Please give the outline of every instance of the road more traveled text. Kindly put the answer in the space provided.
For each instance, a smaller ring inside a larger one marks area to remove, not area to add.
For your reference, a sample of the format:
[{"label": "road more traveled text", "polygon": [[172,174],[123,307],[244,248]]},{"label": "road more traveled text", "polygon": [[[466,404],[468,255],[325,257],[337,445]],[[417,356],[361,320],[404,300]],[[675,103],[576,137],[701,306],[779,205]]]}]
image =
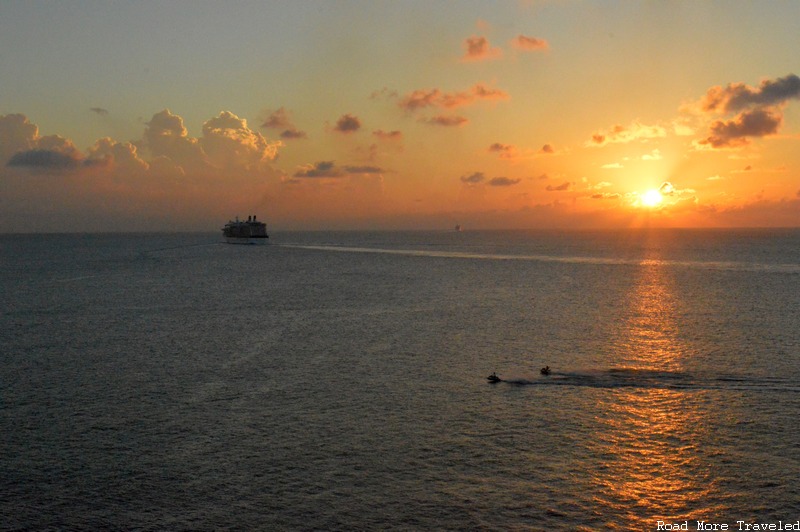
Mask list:
[{"label": "road more traveled text", "polygon": [[670,522],[658,520],[656,530],[663,531],[686,531],[690,530],[705,531],[800,531],[800,520],[793,522],[787,522],[781,521],[770,523],[749,522],[742,520],[737,520],[734,524],[697,520],[691,529],[689,521],[677,522]]}]

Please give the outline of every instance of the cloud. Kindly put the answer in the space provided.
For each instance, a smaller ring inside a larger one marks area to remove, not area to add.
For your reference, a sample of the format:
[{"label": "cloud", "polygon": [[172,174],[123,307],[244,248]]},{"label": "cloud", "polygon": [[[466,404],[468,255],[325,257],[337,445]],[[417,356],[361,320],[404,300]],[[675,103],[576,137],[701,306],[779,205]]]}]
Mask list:
[{"label": "cloud", "polygon": [[545,50],[549,48],[549,44],[546,40],[520,35],[511,41],[512,46],[520,50],[527,51],[534,51]]},{"label": "cloud", "polygon": [[278,149],[282,144],[278,142],[270,142],[259,133],[252,130],[247,126],[247,121],[228,111],[223,111],[217,116],[205,122],[202,127],[203,136],[200,140],[200,146],[208,157],[216,166],[224,168],[236,168],[253,169],[263,162],[274,160],[277,155]]},{"label": "cloud", "polygon": [[658,191],[660,194],[669,196],[675,194],[676,192],[675,188],[671,182],[666,181],[659,187]]},{"label": "cloud", "polygon": [[546,188],[547,191],[567,191],[572,190],[573,186],[574,185],[570,182],[564,182],[563,184],[559,185],[548,185]]},{"label": "cloud", "polygon": [[509,97],[507,93],[499,89],[489,88],[482,84],[477,84],[466,91],[454,92],[444,92],[437,88],[431,89],[417,89],[401,98],[398,104],[404,110],[411,112],[430,107],[451,109],[457,107],[470,105],[482,100],[507,100]]},{"label": "cloud", "polygon": [[506,177],[495,177],[490,180],[489,183],[490,186],[495,186],[499,187],[503,186],[512,186],[518,184],[522,180],[518,178],[514,179]]},{"label": "cloud", "polygon": [[424,119],[423,121],[428,124],[444,126],[449,127],[456,127],[464,125],[468,123],[468,119],[464,117],[458,116],[451,116],[439,115],[428,119]]},{"label": "cloud", "polygon": [[777,133],[782,123],[782,114],[774,109],[764,107],[742,112],[731,120],[715,120],[710,127],[710,136],[703,140],[699,141],[700,145],[709,146],[715,148],[738,147],[748,144],[747,138],[752,136],[759,137]]},{"label": "cloud", "polygon": [[106,109],[98,107],[93,107],[89,110],[101,116],[107,116],[110,112]]},{"label": "cloud", "polygon": [[38,135],[38,127],[30,123],[25,115],[19,114],[9,114],[0,117],[0,164],[5,164],[14,153],[21,151],[30,150],[37,147]]},{"label": "cloud", "polygon": [[376,166],[365,165],[361,166],[355,165],[346,165],[342,167],[335,164],[334,161],[320,161],[313,164],[306,165],[299,167],[293,176],[297,178],[342,178],[351,175],[376,175],[384,173],[385,170]]},{"label": "cloud", "polygon": [[65,170],[78,168],[81,164],[79,160],[68,154],[56,150],[46,149],[34,149],[16,153],[11,157],[7,163],[7,167],[16,167],[35,168],[47,170]]},{"label": "cloud", "polygon": [[154,116],[145,125],[143,140],[145,146],[153,156],[158,157],[162,156],[170,159],[184,168],[203,168],[208,166],[209,162],[199,143],[198,139],[189,137],[181,117],[173,114],[167,108],[153,115]]},{"label": "cloud", "polygon": [[648,126],[636,121],[627,126],[618,124],[607,130],[603,130],[593,133],[588,146],[602,146],[612,143],[627,143],[639,140],[646,140],[656,138],[661,138],[666,136],[666,129],[661,126],[657,125]]},{"label": "cloud", "polygon": [[652,161],[661,160],[664,158],[663,157],[658,149],[654,149],[651,153],[642,155],[641,159],[645,161]]},{"label": "cloud", "polygon": [[334,131],[347,134],[357,131],[361,128],[361,121],[355,116],[351,114],[345,114],[338,119],[335,128],[334,126]]},{"label": "cloud", "polygon": [[461,176],[460,179],[463,183],[470,184],[477,184],[482,182],[487,178],[483,172],[475,172],[468,175]]},{"label": "cloud", "polygon": [[279,129],[291,128],[293,125],[289,117],[289,114],[284,107],[281,107],[276,110],[271,112],[261,125],[262,128]]},{"label": "cloud", "polygon": [[26,168],[48,170],[68,170],[78,168],[82,162],[81,154],[70,140],[57,135],[52,135],[40,137],[36,126],[29,123],[27,118],[23,115],[8,115],[0,118],[0,140],[4,141],[0,149],[5,156],[12,154],[6,161],[6,166],[13,168]]},{"label": "cloud", "polygon": [[283,106],[268,115],[261,125],[262,128],[283,130],[280,134],[280,138],[289,140],[307,138],[306,133],[297,129],[290,118],[290,114]]},{"label": "cloud", "polygon": [[609,163],[601,166],[601,168],[606,169],[620,169],[625,167],[622,164],[618,163]]},{"label": "cloud", "polygon": [[725,87],[717,86],[710,88],[701,102],[701,109],[707,112],[734,112],[754,106],[769,106],[781,104],[790,99],[800,99],[800,77],[794,74],[790,74],[784,77],[773,80],[763,80],[759,86],[755,88],[740,82],[729,84]]},{"label": "cloud", "polygon": [[709,133],[707,137],[694,143],[698,149],[722,149],[739,148],[749,144],[749,137],[762,137],[778,133],[783,121],[783,109],[791,99],[800,99],[800,78],[793,73],[781,78],[763,80],[758,87],[752,87],[740,82],[730,83],[725,87],[719,86],[711,87],[699,103],[700,109],[706,113],[726,114],[739,113],[731,118],[714,120],[709,126]]},{"label": "cloud", "polygon": [[543,145],[541,149],[540,148],[539,153],[544,154],[554,154],[555,152],[555,148],[550,144],[548,143]]},{"label": "cloud", "polygon": [[385,98],[391,99],[396,98],[399,96],[396,90],[393,90],[386,87],[381,88],[383,89],[375,90],[370,94],[369,99],[376,100],[374,99]]},{"label": "cloud", "polygon": [[519,153],[517,149],[514,145],[498,143],[494,143],[489,146],[488,151],[492,153],[498,153],[500,158],[512,159],[518,156]]},{"label": "cloud", "polygon": [[591,195],[590,198],[593,199],[599,199],[603,200],[608,199],[618,199],[622,196],[618,193],[612,193],[602,192],[600,193],[596,193]]},{"label": "cloud", "polygon": [[337,167],[333,161],[321,161],[311,165],[307,165],[300,167],[293,177],[304,178],[337,178],[344,177],[345,172]]},{"label": "cloud", "polygon": [[344,166],[344,170],[348,173],[353,174],[380,174],[384,172],[382,168],[374,166]]},{"label": "cloud", "polygon": [[403,137],[402,132],[397,130],[389,131],[377,130],[373,132],[373,136],[385,141],[401,141]]},{"label": "cloud", "polygon": [[479,61],[495,59],[502,57],[502,49],[498,48],[493,48],[485,37],[481,36],[471,36],[465,40],[464,45],[465,49],[465,53],[461,60],[468,61]]},{"label": "cloud", "polygon": [[88,151],[88,156],[84,163],[88,166],[101,167],[119,169],[132,173],[148,171],[150,165],[139,157],[137,147],[128,142],[124,143],[116,142],[112,139],[107,137],[98,140]]},{"label": "cloud", "polygon": [[280,138],[288,140],[299,139],[303,139],[307,138],[307,134],[305,132],[294,129],[286,129],[280,133]]}]

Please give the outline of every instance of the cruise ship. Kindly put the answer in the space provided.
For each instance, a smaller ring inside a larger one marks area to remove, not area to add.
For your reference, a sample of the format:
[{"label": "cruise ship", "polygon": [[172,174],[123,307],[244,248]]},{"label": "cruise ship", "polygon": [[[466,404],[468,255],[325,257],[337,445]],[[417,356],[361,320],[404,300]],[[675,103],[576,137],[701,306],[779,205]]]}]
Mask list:
[{"label": "cruise ship", "polygon": [[266,224],[257,220],[256,215],[248,216],[247,221],[240,221],[237,215],[235,220],[229,221],[222,229],[226,242],[232,244],[266,244],[269,238],[266,229]]}]

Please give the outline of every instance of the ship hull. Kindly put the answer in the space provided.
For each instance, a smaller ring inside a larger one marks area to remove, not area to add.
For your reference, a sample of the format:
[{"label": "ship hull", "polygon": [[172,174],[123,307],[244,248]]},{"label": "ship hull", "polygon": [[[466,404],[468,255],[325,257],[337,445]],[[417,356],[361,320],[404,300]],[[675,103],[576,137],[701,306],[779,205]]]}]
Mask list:
[{"label": "ship hull", "polygon": [[268,238],[264,237],[225,237],[225,241],[229,244],[252,245],[266,245],[268,242]]}]

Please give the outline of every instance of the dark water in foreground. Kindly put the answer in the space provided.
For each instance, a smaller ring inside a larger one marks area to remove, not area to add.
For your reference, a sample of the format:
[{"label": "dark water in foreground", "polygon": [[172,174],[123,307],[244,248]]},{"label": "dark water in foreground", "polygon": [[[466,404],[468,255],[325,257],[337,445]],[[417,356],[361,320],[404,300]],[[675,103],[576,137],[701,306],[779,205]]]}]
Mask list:
[{"label": "dark water in foreground", "polygon": [[[0,529],[280,530],[603,529],[654,530],[658,520],[729,523],[794,523],[800,516],[800,231],[656,231],[605,233],[277,233],[269,247],[219,245],[217,235],[0,235],[0,266],[3,306],[0,318]],[[484,377],[495,370],[506,382],[490,385]],[[544,364],[554,369],[548,378],[537,373]]]}]

